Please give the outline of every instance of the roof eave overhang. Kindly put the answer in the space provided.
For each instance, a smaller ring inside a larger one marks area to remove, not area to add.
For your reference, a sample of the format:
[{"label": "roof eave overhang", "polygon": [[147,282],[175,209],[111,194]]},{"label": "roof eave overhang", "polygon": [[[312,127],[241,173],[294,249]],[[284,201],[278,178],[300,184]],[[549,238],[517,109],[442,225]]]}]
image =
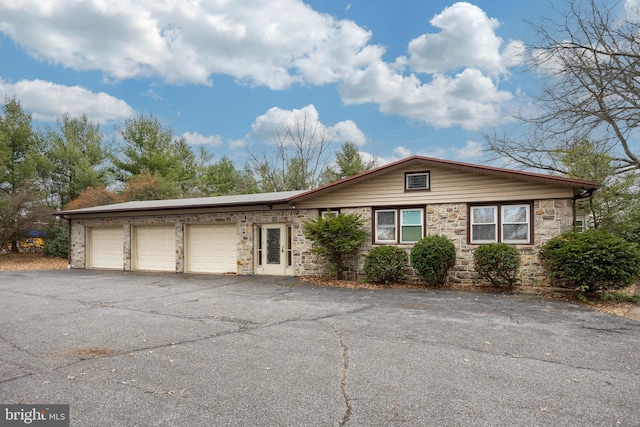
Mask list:
[{"label": "roof eave overhang", "polygon": [[137,213],[142,212],[147,212],[152,213],[158,211],[171,211],[195,209],[208,209],[251,206],[268,208],[274,205],[286,205],[291,204],[291,198],[285,198],[285,199],[262,201],[260,203],[250,202],[211,204],[191,204],[176,206],[160,206],[152,207],[122,208],[98,209],[85,211],[81,210],[57,211],[51,215],[65,217],[102,214],[125,213],[133,212]]}]

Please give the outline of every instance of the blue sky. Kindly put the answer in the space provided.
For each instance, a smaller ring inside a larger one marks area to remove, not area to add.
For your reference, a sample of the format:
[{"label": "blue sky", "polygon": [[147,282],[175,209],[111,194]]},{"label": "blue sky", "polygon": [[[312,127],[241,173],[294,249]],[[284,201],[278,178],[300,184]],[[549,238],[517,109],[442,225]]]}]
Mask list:
[{"label": "blue sky", "polygon": [[[514,2],[506,0],[477,1],[472,3],[431,0],[374,1],[370,0],[268,0],[224,1],[91,0],[81,1],[0,1],[0,98],[16,95],[37,126],[54,125],[56,117],[68,112],[72,117],[84,113],[100,124],[108,139],[118,139],[111,127],[134,115],[151,113],[179,136],[185,136],[191,145],[205,144],[216,160],[226,154],[240,165],[249,159],[248,153],[273,142],[273,132],[301,114],[317,120],[336,137],[336,150],[345,139],[357,144],[361,152],[384,163],[416,154],[475,163],[485,162],[481,131],[509,126],[509,111],[530,106],[538,88],[536,79],[522,65],[524,44],[533,42],[527,21],[537,21],[540,16],[559,17],[549,1]],[[562,8],[566,2],[555,2],[555,8]]]}]

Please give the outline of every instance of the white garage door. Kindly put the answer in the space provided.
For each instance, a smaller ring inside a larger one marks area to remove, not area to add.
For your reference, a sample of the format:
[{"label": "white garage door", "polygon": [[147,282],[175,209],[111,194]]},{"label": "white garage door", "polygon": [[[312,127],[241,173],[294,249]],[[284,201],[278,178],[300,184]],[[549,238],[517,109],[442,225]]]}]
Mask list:
[{"label": "white garage door", "polygon": [[175,272],[176,265],[175,261],[176,257],[175,230],[175,226],[160,226],[156,227],[135,227],[135,269],[146,271],[171,271]]},{"label": "white garage door", "polygon": [[93,228],[89,229],[88,260],[88,268],[99,269],[123,269],[123,231],[121,227],[116,228]]},{"label": "white garage door", "polygon": [[192,225],[188,227],[187,236],[187,271],[191,272],[212,273],[237,273],[237,236],[235,224],[226,224],[224,225]]}]

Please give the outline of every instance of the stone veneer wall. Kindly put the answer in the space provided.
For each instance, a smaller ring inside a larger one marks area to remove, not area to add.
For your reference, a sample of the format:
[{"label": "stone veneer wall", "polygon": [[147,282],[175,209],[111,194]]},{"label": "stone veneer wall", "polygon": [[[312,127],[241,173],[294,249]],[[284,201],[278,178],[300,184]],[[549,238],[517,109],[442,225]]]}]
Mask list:
[{"label": "stone veneer wall", "polygon": [[[527,285],[539,285],[546,284],[546,277],[537,257],[537,253],[540,247],[550,239],[573,227],[573,212],[571,199],[553,199],[551,200],[538,200],[534,201],[532,214],[534,223],[533,245],[516,245],[520,252],[522,262],[520,271],[521,283]],[[471,245],[467,243],[467,219],[468,212],[466,204],[443,204],[427,206],[427,235],[440,234],[449,236],[456,246],[457,252],[457,258],[456,263],[449,275],[449,280],[456,283],[469,284],[478,283],[479,275],[474,271],[473,260],[473,250],[479,245]]]},{"label": "stone veneer wall", "polygon": [[[520,270],[521,282],[526,285],[543,285],[547,283],[546,277],[537,257],[537,253],[540,247],[550,239],[572,228],[573,222],[572,199],[552,199],[550,200],[537,200],[533,202],[534,240],[534,245],[517,245],[521,255],[522,266]],[[466,203],[456,204],[435,204],[426,206],[426,235],[444,235],[449,237],[456,246],[457,258],[455,266],[451,271],[448,278],[450,282],[465,284],[469,285],[477,283],[480,279],[473,266],[473,250],[479,245],[471,245],[467,243],[468,208]],[[370,236],[359,249],[358,260],[352,259],[352,265],[357,264],[357,268],[352,268],[346,272],[346,278],[351,279],[365,278],[363,267],[366,252],[374,246]],[[343,209],[342,213],[354,213],[361,214],[365,220],[365,230],[372,231],[372,211],[369,207],[357,209]],[[419,280],[413,269],[408,268],[409,280]],[[398,245],[410,252],[412,245]]]},{"label": "stone veneer wall", "polygon": [[[95,219],[73,219],[70,254],[72,268],[86,268],[86,254],[85,227],[122,226],[124,233],[124,270],[131,270],[131,226],[173,224],[176,228],[176,272],[184,272],[184,243],[185,225],[198,224],[237,223],[238,237],[237,274],[254,274],[254,225],[284,223],[292,225],[292,265],[290,272],[295,275],[321,276],[325,273],[324,264],[312,251],[312,243],[304,237],[302,226],[303,220],[319,215],[318,209],[298,209],[294,210],[280,210],[150,216]],[[551,200],[536,200],[533,205],[534,245],[518,245],[522,258],[521,277],[523,284],[533,285],[547,283],[536,255],[540,246],[550,239],[571,228],[573,223],[572,199]],[[467,204],[435,204],[426,206],[426,235],[442,234],[449,237],[456,245],[457,261],[449,276],[449,280],[456,283],[469,284],[477,283],[478,276],[473,269],[473,250],[477,245],[467,245]],[[361,246],[357,254],[350,261],[350,266],[344,277],[353,280],[364,278],[363,266],[366,252],[374,246],[370,235]],[[372,228],[372,208],[345,208],[340,211],[346,214],[361,214],[365,221],[365,229],[370,232]],[[418,279],[410,268],[410,278]],[[402,245],[408,252],[412,245]]]},{"label": "stone veneer wall", "polygon": [[176,272],[184,272],[185,250],[184,242],[185,226],[192,224],[236,224],[237,230],[237,274],[254,274],[254,224],[267,224],[284,223],[292,226],[292,266],[291,270],[294,275],[313,274],[320,274],[320,268],[310,250],[311,244],[305,240],[302,230],[302,222],[311,215],[318,215],[318,209],[306,210],[289,210],[252,211],[242,212],[224,212],[189,214],[80,219],[72,219],[70,255],[71,268],[86,268],[86,231],[88,227],[122,227],[124,236],[124,270],[132,270],[132,260],[131,256],[132,226],[174,225],[176,229]]}]

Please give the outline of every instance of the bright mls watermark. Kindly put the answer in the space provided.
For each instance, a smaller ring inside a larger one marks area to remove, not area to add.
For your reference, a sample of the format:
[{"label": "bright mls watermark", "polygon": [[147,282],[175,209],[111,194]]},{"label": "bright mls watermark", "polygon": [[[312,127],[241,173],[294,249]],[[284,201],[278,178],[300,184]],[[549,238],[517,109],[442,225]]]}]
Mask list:
[{"label": "bright mls watermark", "polygon": [[49,405],[39,404],[35,405],[11,404],[0,404],[0,427],[28,426],[43,427],[69,427],[69,404],[55,404]]}]

